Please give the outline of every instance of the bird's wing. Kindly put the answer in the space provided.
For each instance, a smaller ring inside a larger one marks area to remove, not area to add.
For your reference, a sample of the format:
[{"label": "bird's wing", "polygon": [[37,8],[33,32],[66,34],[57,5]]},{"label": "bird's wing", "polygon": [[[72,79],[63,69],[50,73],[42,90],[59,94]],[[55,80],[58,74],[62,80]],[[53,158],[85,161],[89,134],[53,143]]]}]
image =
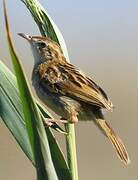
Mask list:
[{"label": "bird's wing", "polygon": [[79,100],[87,103],[90,104],[111,110],[112,108],[112,104],[103,90],[95,83],[89,78],[82,73],[82,72],[77,69],[72,65],[68,63],[64,64],[59,64],[55,66],[50,66],[50,68],[47,68],[47,71],[42,79],[42,81],[43,85],[47,86],[49,83],[53,91]]}]

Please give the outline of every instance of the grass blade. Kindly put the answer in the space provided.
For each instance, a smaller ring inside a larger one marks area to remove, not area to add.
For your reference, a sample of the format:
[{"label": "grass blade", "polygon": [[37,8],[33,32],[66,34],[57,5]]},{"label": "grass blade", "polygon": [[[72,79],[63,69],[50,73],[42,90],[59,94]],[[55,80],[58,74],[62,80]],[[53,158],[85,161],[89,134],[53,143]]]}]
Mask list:
[{"label": "grass blade", "polygon": [[67,60],[69,59],[68,54],[68,53],[64,39],[60,31],[57,26],[52,19],[41,5],[38,1],[39,0],[23,0],[22,2],[24,3],[29,10],[36,23],[37,24],[40,31],[43,36],[47,36],[58,43],[59,43]]},{"label": "grass blade", "polygon": [[37,107],[34,101],[29,88],[24,74],[18,58],[15,52],[12,42],[9,27],[7,16],[6,8],[4,2],[4,11],[6,27],[7,37],[9,46],[9,50],[11,55],[12,61],[14,68],[17,80],[18,88],[19,88],[20,96],[22,104],[24,116],[25,118],[27,131],[33,154],[35,160],[37,175],[38,180],[45,180],[43,179],[54,180],[52,179],[58,180],[58,179],[52,160],[49,145],[44,128],[41,117],[37,109]]},{"label": "grass blade", "polygon": [[15,77],[9,70],[1,61],[0,63],[0,116],[3,121],[11,132],[18,143],[23,150],[24,152],[34,165],[35,165],[34,157],[32,151],[29,140],[25,125],[23,114],[23,112],[20,99],[16,81]]},{"label": "grass blade", "polygon": [[[69,61],[68,53],[67,50],[63,37],[60,32],[56,25],[51,18],[38,1],[39,0],[22,0],[27,7],[31,13],[33,17],[39,28],[42,35],[50,37],[53,40],[60,44],[61,47],[65,57]],[[74,124],[67,123],[65,126],[68,133],[68,136],[66,136],[67,151],[68,161],[69,166],[72,177],[72,180],[78,180],[78,176],[77,161],[76,149],[75,138],[75,128]],[[73,153],[74,155],[75,158],[73,158]]]},{"label": "grass blade", "polygon": [[[31,147],[26,129],[25,122],[22,109],[21,101],[19,95],[19,91],[18,91],[16,79],[12,72],[0,61],[0,112],[0,116],[17,141],[19,144],[21,148],[34,165],[35,167],[35,163],[32,152]],[[54,137],[49,128],[47,128],[46,131],[49,143],[52,159],[58,176],[59,180],[64,180],[65,177],[67,180],[71,179],[69,171],[66,162],[60,149]],[[47,117],[51,116],[51,115],[47,113],[46,109],[39,103],[38,107],[41,106],[41,110],[44,116]]]}]

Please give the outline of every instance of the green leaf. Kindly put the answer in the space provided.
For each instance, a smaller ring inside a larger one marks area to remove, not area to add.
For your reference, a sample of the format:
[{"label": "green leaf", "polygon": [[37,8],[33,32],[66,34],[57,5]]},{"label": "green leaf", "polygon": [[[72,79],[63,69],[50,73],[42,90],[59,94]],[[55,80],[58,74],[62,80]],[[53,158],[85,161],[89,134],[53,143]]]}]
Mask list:
[{"label": "green leaf", "polygon": [[[33,156],[26,129],[25,122],[22,109],[21,101],[19,96],[19,92],[17,86],[16,78],[15,77],[7,67],[0,61],[0,112],[0,116],[17,141],[24,152],[31,161],[35,167],[35,162]],[[65,160],[64,159],[63,154],[58,145],[58,144],[55,139],[49,128],[46,128],[46,131],[49,143],[52,159],[58,176],[59,180],[64,180],[65,177],[67,180],[71,180],[68,168]],[[44,107],[39,103],[39,106],[41,111],[45,117],[49,117]]]},{"label": "green leaf", "polygon": [[24,119],[23,112],[20,99],[15,76],[11,73],[7,67],[1,62],[0,63],[0,116],[4,122],[15,138],[27,156],[32,162],[34,165],[35,163],[29,140],[25,125]]},{"label": "green leaf", "polygon": [[[59,30],[51,18],[38,1],[39,0],[22,0],[27,7],[30,11],[33,17],[39,28],[42,35],[50,37],[50,38],[60,44],[62,50],[67,61],[69,61],[69,59],[67,49],[63,38]],[[68,163],[71,174],[72,180],[78,180],[78,176],[77,161],[76,149],[75,136],[75,128],[74,124],[67,123],[65,126],[67,130],[68,135],[66,137],[66,143],[67,155]]]},{"label": "green leaf", "polygon": [[5,3],[4,4],[4,14],[6,26],[7,37],[9,46],[9,50],[10,52],[13,65],[16,76],[22,105],[25,121],[30,144],[31,144],[31,147],[36,166],[37,176],[38,180],[45,180],[43,179],[54,180],[52,179],[58,180],[58,179],[53,163],[51,155],[48,141],[43,124],[42,120],[37,107],[35,103],[30,90],[25,76],[18,58],[15,52],[11,38],[8,21]]},{"label": "green leaf", "polygon": [[35,21],[38,26],[40,31],[43,36],[47,36],[58,43],[59,43],[67,60],[69,60],[68,53],[64,39],[60,31],[57,26],[47,12],[41,5],[38,1],[39,0],[21,0],[27,7],[32,15]]}]

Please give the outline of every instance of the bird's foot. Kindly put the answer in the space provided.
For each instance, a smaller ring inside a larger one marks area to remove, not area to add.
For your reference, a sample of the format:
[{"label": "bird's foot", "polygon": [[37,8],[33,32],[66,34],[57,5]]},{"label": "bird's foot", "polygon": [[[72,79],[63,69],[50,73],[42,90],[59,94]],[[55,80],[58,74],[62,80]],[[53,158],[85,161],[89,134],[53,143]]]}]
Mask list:
[{"label": "bird's foot", "polygon": [[64,123],[62,124],[68,123],[68,121],[64,119],[60,118],[62,119],[57,119],[45,118],[43,121],[45,126],[51,127],[52,126],[56,123]]}]

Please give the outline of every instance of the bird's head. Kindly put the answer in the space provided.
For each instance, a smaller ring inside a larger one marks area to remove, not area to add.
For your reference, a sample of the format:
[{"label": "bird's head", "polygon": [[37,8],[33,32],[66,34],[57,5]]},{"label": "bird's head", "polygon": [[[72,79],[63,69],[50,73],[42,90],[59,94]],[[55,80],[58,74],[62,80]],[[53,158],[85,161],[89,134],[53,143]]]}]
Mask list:
[{"label": "bird's head", "polygon": [[59,45],[55,42],[50,39],[51,38],[40,36],[31,36],[21,33],[17,34],[19,35],[28,41],[31,46],[35,60],[36,63],[40,63],[46,61],[52,60],[59,59],[64,56],[63,55],[63,54],[61,49]]}]

